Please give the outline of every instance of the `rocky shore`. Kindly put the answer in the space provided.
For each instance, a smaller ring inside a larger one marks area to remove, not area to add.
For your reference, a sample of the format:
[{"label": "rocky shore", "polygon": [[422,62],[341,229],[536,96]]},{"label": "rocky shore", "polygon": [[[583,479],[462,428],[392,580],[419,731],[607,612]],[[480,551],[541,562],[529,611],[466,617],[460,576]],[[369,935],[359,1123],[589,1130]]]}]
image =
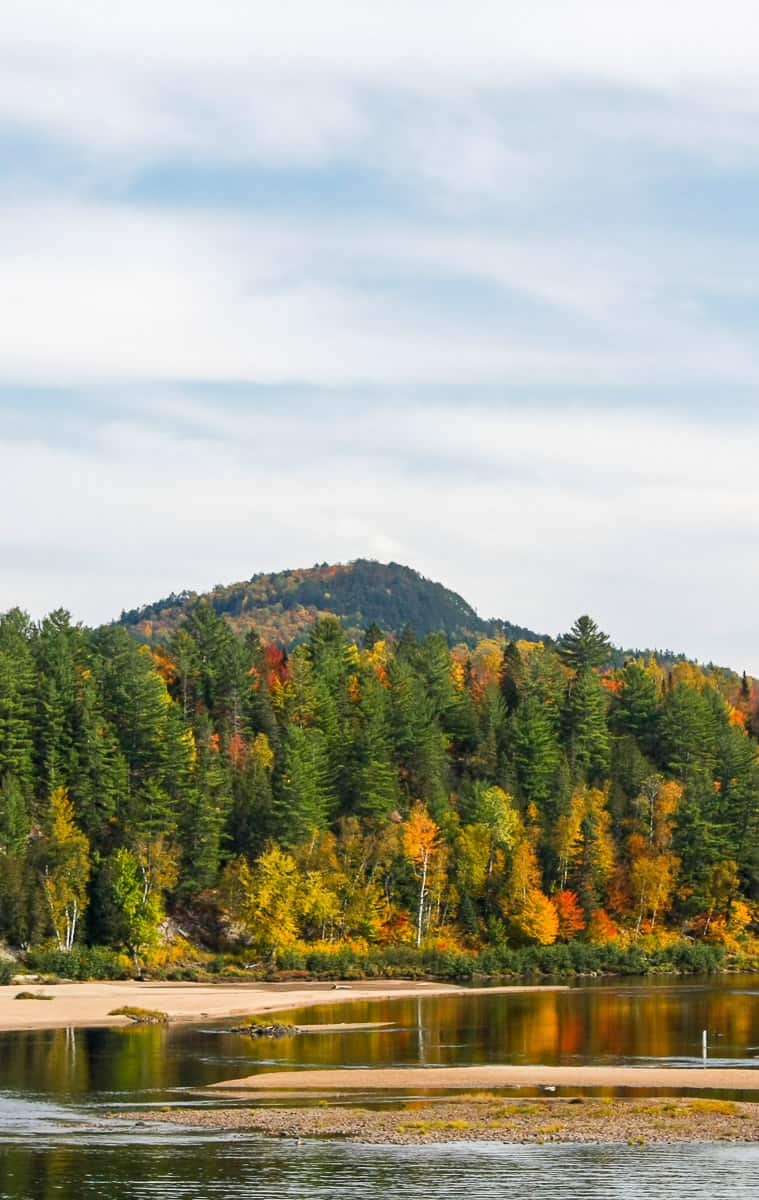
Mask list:
[{"label": "rocky shore", "polygon": [[266,1107],[200,1108],[112,1114],[128,1120],[156,1120],[211,1129],[237,1130],[275,1137],[298,1139],[324,1137],[378,1144],[410,1144],[461,1141],[495,1141],[503,1143],[624,1143],[631,1144],[724,1141],[754,1142],[759,1140],[759,1103],[711,1099],[656,1098],[620,1099],[570,1097],[516,1099],[484,1094],[466,1096],[435,1102],[411,1102],[400,1108],[345,1107],[320,1103],[314,1106],[294,1108]]}]

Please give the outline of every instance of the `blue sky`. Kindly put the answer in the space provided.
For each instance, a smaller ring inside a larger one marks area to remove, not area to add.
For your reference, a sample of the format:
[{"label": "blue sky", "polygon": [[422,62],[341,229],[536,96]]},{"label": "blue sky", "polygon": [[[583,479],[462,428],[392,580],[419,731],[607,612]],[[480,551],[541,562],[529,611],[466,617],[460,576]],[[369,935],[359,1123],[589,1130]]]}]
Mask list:
[{"label": "blue sky", "polygon": [[587,610],[621,643],[667,646],[758,673],[759,387],[759,19],[749,2],[616,5],[605,0],[367,3],[363,0],[253,3],[30,3],[4,16],[0,32],[0,472],[0,609],[19,603],[36,616],[62,603],[90,623],[183,587],[202,588],[267,570],[360,556],[398,559],[458,589],[481,611],[557,633]]}]

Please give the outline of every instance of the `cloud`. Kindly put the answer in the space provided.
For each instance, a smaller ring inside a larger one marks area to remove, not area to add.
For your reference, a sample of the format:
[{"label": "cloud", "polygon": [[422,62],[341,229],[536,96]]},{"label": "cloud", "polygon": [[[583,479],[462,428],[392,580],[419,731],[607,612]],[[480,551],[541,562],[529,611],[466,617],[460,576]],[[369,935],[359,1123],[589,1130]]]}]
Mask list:
[{"label": "cloud", "polygon": [[669,88],[681,81],[754,80],[759,52],[751,33],[755,11],[749,0],[726,0],[718,9],[708,0],[672,0],[666,7],[644,0],[623,14],[603,0],[549,0],[541,5],[515,0],[506,7],[497,0],[417,0],[413,6],[392,0],[378,8],[371,0],[324,0],[317,8],[304,0],[285,0],[264,10],[239,0],[227,0],[222,12],[209,0],[166,0],[159,7],[141,0],[115,10],[108,1],[54,3],[50,0],[30,0],[8,14],[0,34],[0,46],[15,54],[68,55],[113,66],[125,62],[187,70],[213,65],[219,68],[298,65],[357,74],[426,72],[480,78],[503,72],[549,72],[570,77],[596,75]]},{"label": "cloud", "polygon": [[759,486],[752,468],[757,423],[725,430],[717,454],[713,420],[693,421],[685,433],[674,416],[589,409],[569,412],[518,403],[496,412],[429,401],[424,408],[373,403],[356,403],[347,414],[342,399],[257,405],[252,396],[233,413],[189,397],[183,414],[171,398],[165,414],[156,392],[77,420],[90,434],[80,445],[73,427],[67,449],[48,442],[42,429],[0,446],[0,504],[14,515],[13,545],[26,548],[20,561],[6,545],[0,609],[22,600],[38,615],[53,603],[68,603],[78,617],[94,622],[183,587],[205,588],[268,569],[369,555],[406,561],[461,591],[484,615],[502,615],[553,633],[567,627],[580,611],[591,610],[620,643],[663,644],[759,672],[742,623],[712,619],[715,612],[750,612],[759,581],[752,550],[759,532]]},{"label": "cloud", "polygon": [[0,250],[4,259],[0,300],[0,500],[7,515],[0,608],[20,601],[39,613],[62,602],[90,621],[185,586],[204,587],[274,568],[368,554],[399,558],[456,587],[481,608],[555,633],[589,609],[620,642],[663,643],[759,671],[748,621],[757,588],[756,341],[759,265],[755,226],[759,57],[750,4],[643,0],[629,11],[599,0],[532,3],[330,0],[263,7],[241,2],[29,3],[6,14],[0,30]]},{"label": "cloud", "polygon": [[502,231],[469,233],[438,226],[421,230],[412,222],[337,225],[328,218],[295,224],[272,219],[216,218],[205,212],[50,203],[2,209],[3,282],[0,317],[5,334],[0,350],[0,380],[15,382],[214,379],[342,385],[403,383],[627,388],[708,380],[743,387],[758,382],[752,330],[720,319],[720,304],[726,288],[748,304],[757,302],[756,246],[740,241],[703,253],[695,267],[691,241],[649,245],[649,256],[602,238],[585,248],[568,236],[521,239]]}]

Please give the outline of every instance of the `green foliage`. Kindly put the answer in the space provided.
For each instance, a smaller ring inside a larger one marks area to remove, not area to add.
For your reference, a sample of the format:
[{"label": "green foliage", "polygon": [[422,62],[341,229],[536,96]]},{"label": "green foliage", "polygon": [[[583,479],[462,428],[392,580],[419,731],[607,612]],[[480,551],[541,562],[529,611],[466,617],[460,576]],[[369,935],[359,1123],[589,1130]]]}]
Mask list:
[{"label": "green foliage", "polygon": [[109,1016],[123,1016],[129,1019],[132,1023],[143,1025],[167,1024],[169,1020],[168,1014],[160,1010],[149,1009],[137,1006],[130,1006],[126,1005],[109,1011]]},{"label": "green foliage", "polygon": [[[722,944],[750,952],[759,910],[759,770],[755,681],[685,662],[617,661],[591,618],[580,618],[560,644],[505,639],[501,627],[487,625],[487,638],[464,602],[401,568],[357,564],[273,577],[162,607],[138,620],[154,623],[148,646],[119,625],[88,631],[60,610],[36,625],[16,610],[0,618],[0,938],[19,947],[55,938],[59,950],[34,951],[52,972],[71,977],[127,974],[123,959],[86,945],[104,941],[165,974],[193,969],[164,945],[185,935],[218,951],[245,944],[269,964],[278,956],[308,971],[311,949],[330,971],[437,971],[455,977],[502,972],[669,968],[674,928],[685,929],[708,958]],[[296,615],[309,613],[291,649],[260,637],[252,624],[264,610]],[[635,941],[647,915],[667,950],[638,961]],[[555,942],[561,891],[570,892],[580,916]],[[434,833],[427,858],[410,851],[422,812]],[[657,903],[651,903],[642,882],[658,870]],[[657,795],[671,797],[666,821],[653,812]]]},{"label": "green foliage", "polygon": [[218,588],[202,597],[190,592],[174,594],[144,608],[122,613],[121,621],[152,639],[158,631],[163,639],[175,631],[187,614],[210,608],[242,633],[253,623],[264,638],[291,645],[304,640],[316,620],[326,613],[337,615],[351,637],[362,642],[367,626],[371,637],[400,633],[409,624],[420,637],[441,630],[449,641],[474,641],[478,637],[500,632],[508,637],[538,640],[540,636],[525,628],[500,621],[484,621],[461,596],[404,566],[359,559],[349,564],[317,566],[309,570],[290,570],[271,575],[256,575],[249,581]]},{"label": "green foliage", "polygon": [[602,666],[609,660],[611,646],[608,638],[587,614],[578,618],[569,632],[560,639],[558,648],[560,657],[571,668],[578,673]]},{"label": "green foliage", "polygon": [[133,972],[119,955],[110,947],[96,946],[87,947],[77,946],[69,953],[57,949],[37,947],[28,950],[24,957],[25,968],[30,971],[45,976],[53,976],[77,980],[118,980],[132,978]]}]

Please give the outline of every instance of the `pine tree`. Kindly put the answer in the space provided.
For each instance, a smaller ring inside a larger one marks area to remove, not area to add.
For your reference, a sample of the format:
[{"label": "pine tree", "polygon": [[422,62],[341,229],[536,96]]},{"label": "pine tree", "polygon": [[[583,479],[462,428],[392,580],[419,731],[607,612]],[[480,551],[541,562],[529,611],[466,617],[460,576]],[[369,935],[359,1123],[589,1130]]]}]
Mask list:
[{"label": "pine tree", "polygon": [[329,783],[329,761],[324,736],[320,730],[293,725],[288,728],[284,738],[281,770],[276,779],[274,806],[274,820],[275,836],[284,846],[291,847],[308,838],[316,830],[326,829],[335,811],[336,799]]},{"label": "pine tree", "polygon": [[576,780],[592,783],[602,782],[608,775],[610,755],[610,740],[606,714],[607,708],[607,698],[598,678],[593,670],[586,668],[581,671],[569,690],[565,710],[565,723],[568,755]]},{"label": "pine tree", "polygon": [[576,620],[570,631],[559,640],[558,649],[559,655],[566,664],[578,674],[604,665],[608,660],[611,650],[609,639],[588,615],[583,615]]}]

